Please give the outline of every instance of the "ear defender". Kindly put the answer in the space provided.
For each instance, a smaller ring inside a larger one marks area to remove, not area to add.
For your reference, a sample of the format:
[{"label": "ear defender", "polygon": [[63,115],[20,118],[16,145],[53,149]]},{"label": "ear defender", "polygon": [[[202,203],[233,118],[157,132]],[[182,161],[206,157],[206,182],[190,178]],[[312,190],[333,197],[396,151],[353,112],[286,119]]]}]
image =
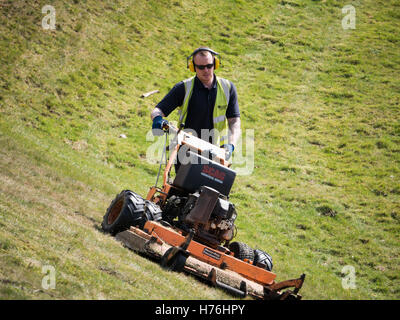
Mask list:
[{"label": "ear defender", "polygon": [[219,68],[220,64],[220,58],[219,60],[218,56],[214,56],[214,70],[217,70]]},{"label": "ear defender", "polygon": [[193,63],[193,58],[190,57],[192,56],[188,57],[188,62],[187,66],[191,72],[195,72],[194,61]]},{"label": "ear defender", "polygon": [[221,63],[221,60],[218,53],[211,49],[207,47],[201,47],[197,49],[191,54],[191,55],[187,57],[187,67],[191,72],[195,72],[194,57],[198,52],[202,51],[206,51],[210,52],[213,55],[214,59],[214,70],[216,70],[220,67]]}]

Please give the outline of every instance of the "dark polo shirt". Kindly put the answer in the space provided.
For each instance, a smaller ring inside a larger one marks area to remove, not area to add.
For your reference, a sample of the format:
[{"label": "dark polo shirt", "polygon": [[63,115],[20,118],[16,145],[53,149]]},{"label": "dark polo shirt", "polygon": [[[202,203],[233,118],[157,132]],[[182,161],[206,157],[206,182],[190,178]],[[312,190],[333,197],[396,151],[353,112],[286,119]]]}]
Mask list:
[{"label": "dark polo shirt", "polygon": [[[213,110],[217,93],[217,82],[215,76],[212,88],[210,89],[204,86],[200,80],[196,76],[192,93],[188,106],[188,110],[184,128],[185,127],[193,130],[197,133],[197,137],[201,137],[201,129],[208,129],[210,130],[214,128],[213,121]],[[183,105],[183,101],[185,96],[185,88],[183,80],[175,85],[156,107],[158,108],[167,116],[179,106]],[[229,118],[240,117],[239,107],[238,103],[236,87],[230,81],[230,95],[228,107],[226,113],[226,117]]]}]

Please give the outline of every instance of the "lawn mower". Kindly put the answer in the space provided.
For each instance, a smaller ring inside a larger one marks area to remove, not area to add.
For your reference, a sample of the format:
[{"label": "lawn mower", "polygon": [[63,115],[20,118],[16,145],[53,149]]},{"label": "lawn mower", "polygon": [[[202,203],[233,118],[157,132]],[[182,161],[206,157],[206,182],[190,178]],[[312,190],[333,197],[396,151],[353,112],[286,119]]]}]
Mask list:
[{"label": "lawn mower", "polygon": [[[225,150],[165,122],[162,129],[166,135],[166,140],[155,185],[151,187],[145,199],[131,190],[124,190],[112,201],[103,218],[102,227],[104,231],[113,235],[127,247],[153,258],[167,269],[179,272],[184,271],[202,279],[213,286],[221,288],[236,296],[243,297],[250,296],[257,299],[299,300],[302,296],[298,293],[305,279],[304,273],[298,278],[275,283],[276,274],[272,272],[273,264],[271,256],[260,249],[253,249],[243,242],[232,241],[238,232],[234,222],[237,216],[235,205],[229,201],[229,194],[236,176],[225,156]],[[163,163],[164,167],[162,188],[157,186]],[[171,169],[175,163],[175,177],[171,180]],[[168,134],[174,135],[167,147]]]}]

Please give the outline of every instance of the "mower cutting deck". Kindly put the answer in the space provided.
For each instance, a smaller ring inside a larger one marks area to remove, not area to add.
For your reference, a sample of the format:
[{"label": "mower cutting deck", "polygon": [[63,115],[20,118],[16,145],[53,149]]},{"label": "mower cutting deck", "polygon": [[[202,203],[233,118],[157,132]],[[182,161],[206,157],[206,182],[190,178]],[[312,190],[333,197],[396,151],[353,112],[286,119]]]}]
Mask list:
[{"label": "mower cutting deck", "polygon": [[[225,159],[224,150],[173,127],[165,127],[176,135],[169,147],[172,152],[164,171],[162,188],[151,187],[146,199],[130,190],[124,190],[112,201],[104,217],[102,225],[103,230],[114,235],[129,248],[158,259],[163,267],[179,272],[184,271],[206,280],[212,285],[225,289],[231,293],[242,297],[249,295],[257,299],[302,299],[298,293],[304,281],[304,274],[299,278],[275,283],[276,274],[272,272],[272,258],[264,251],[251,248],[242,242],[231,242],[236,233],[235,219],[237,215],[235,207],[229,200],[229,193],[236,175],[235,171],[229,168],[230,164]],[[179,167],[174,181],[170,181],[170,169],[179,154],[181,158],[187,157]]]}]

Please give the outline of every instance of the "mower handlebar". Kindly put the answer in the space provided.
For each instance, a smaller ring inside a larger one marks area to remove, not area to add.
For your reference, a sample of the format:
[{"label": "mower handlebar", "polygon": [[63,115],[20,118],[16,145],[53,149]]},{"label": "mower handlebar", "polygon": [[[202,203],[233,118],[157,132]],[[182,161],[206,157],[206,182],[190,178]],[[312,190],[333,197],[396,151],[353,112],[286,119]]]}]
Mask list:
[{"label": "mower handlebar", "polygon": [[162,125],[162,130],[165,132],[172,131],[173,133],[177,133],[179,131],[178,128],[177,128],[171,124],[167,121],[164,121]]},{"label": "mower handlebar", "polygon": [[164,121],[161,126],[164,133],[171,133],[176,134],[181,136],[178,140],[178,144],[183,142],[189,146],[189,148],[193,147],[193,148],[198,150],[202,152],[207,152],[214,160],[214,157],[221,159],[224,161],[227,161],[225,151],[221,151],[220,152],[221,148],[206,141],[196,137],[179,129],[167,121]]}]

